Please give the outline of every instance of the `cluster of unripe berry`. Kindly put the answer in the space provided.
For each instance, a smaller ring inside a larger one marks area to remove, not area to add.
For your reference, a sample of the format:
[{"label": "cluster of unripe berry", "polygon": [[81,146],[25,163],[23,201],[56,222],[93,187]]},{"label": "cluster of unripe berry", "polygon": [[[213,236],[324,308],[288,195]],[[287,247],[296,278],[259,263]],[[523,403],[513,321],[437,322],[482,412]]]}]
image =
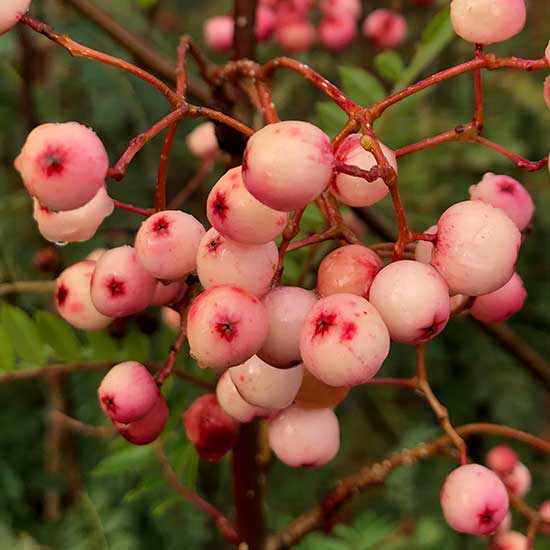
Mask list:
[{"label": "cluster of unripe berry", "polygon": [[[357,36],[362,9],[361,0],[285,0],[260,0],[256,15],[255,30],[257,41],[263,42],[273,38],[282,49],[291,53],[298,53],[308,50],[317,42],[324,48],[334,51],[342,50],[351,44]],[[405,40],[407,32],[407,25],[403,16],[396,12],[386,9],[376,9],[367,15],[360,27],[364,36],[377,48],[396,48]],[[231,15],[220,15],[207,19],[204,28],[204,35],[207,46],[217,51],[228,51],[232,48],[235,22]],[[309,19],[317,6],[321,18],[316,28]]]}]

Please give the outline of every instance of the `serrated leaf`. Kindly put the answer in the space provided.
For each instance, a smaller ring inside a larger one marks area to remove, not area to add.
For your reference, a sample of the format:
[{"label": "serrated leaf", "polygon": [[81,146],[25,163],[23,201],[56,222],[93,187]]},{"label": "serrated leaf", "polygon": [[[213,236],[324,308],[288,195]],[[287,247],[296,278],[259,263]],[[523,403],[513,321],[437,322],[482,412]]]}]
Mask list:
[{"label": "serrated leaf", "polygon": [[12,343],[17,355],[27,362],[37,365],[42,365],[46,360],[46,352],[44,344],[40,336],[36,325],[30,317],[21,309],[8,304],[3,304],[1,314],[1,321]]},{"label": "serrated leaf", "polygon": [[364,106],[375,103],[383,99],[386,95],[384,88],[378,79],[369,72],[362,68],[346,66],[339,67],[342,89],[352,100]]},{"label": "serrated leaf", "polygon": [[0,370],[12,370],[15,365],[15,356],[13,346],[10,339],[9,335],[6,329],[0,324]]},{"label": "serrated leaf", "polygon": [[130,446],[128,445],[106,457],[96,466],[92,472],[96,476],[110,476],[119,474],[125,472],[139,470],[155,462],[152,449],[148,446]]},{"label": "serrated leaf", "polygon": [[44,341],[54,350],[57,358],[66,361],[77,361],[82,357],[81,345],[72,327],[59,317],[47,312],[41,311],[37,311],[35,315],[36,324],[39,332]]},{"label": "serrated leaf", "polygon": [[376,69],[381,76],[393,82],[397,81],[403,72],[405,68],[403,60],[400,54],[393,50],[387,50],[375,56],[374,63]]},{"label": "serrated leaf", "polygon": [[336,135],[346,123],[347,117],[343,111],[335,104],[330,102],[318,102],[315,104],[316,118],[316,125],[329,135]]},{"label": "serrated leaf", "polygon": [[96,332],[87,332],[86,336],[91,354],[91,359],[96,360],[112,360],[118,352],[118,348],[117,341],[111,337],[107,331],[100,331]]}]

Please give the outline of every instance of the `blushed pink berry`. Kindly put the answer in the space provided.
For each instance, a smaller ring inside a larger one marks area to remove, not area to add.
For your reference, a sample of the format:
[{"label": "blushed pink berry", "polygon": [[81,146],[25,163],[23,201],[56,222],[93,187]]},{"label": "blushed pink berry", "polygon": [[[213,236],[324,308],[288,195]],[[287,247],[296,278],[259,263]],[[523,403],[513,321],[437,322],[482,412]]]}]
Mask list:
[{"label": "blushed pink berry", "polygon": [[322,193],[328,185],[332,172],[333,157],[330,139],[323,131],[308,122],[298,121],[285,121],[267,125],[255,133],[248,141],[243,160],[242,175],[246,188],[259,201],[276,210],[289,211],[304,207]]},{"label": "blushed pink berry", "polygon": [[458,202],[445,211],[438,222],[438,236],[433,255],[433,264],[443,277],[452,292],[475,296],[491,292],[501,287],[512,277],[521,241],[521,235],[517,227],[503,211],[479,200]]},{"label": "blushed pink berry", "polygon": [[201,223],[192,216],[179,210],[165,210],[154,214],[143,222],[135,238],[135,250],[140,264],[155,278],[167,280],[173,280],[183,277],[196,269],[196,257],[201,239],[206,232]]},{"label": "blushed pink berry", "polygon": [[392,263],[383,268],[375,277],[369,293],[369,301],[378,311],[385,323],[393,340],[403,343],[416,344],[430,340],[441,332],[447,324],[450,314],[450,307],[449,290],[444,280],[432,266],[411,260],[400,260]]},{"label": "blushed pink berry", "polygon": [[407,35],[407,24],[405,18],[400,14],[390,10],[384,9],[376,9],[367,16],[363,24],[362,31],[364,36],[376,47],[382,49],[391,49],[399,47],[405,39]]},{"label": "blushed pink berry", "polygon": [[141,363],[133,361],[127,361],[114,366],[103,379],[98,389],[98,395],[100,404],[105,413],[114,421],[124,423],[136,422],[150,412],[159,398],[159,390],[153,378],[147,369]]},{"label": "blushed pink berry", "polygon": [[183,422],[187,436],[201,457],[206,460],[213,462],[220,460],[223,456],[233,448],[237,441],[239,429],[239,423],[233,418],[224,412],[214,394],[208,394],[197,398],[183,414]]},{"label": "blushed pink berry", "polygon": [[510,531],[502,534],[497,534],[491,542],[489,546],[489,550],[529,550],[530,546],[526,536],[516,531]]},{"label": "blushed pink berry", "polygon": [[179,332],[181,327],[181,317],[179,313],[173,309],[169,307],[163,307],[161,311],[161,317],[163,324],[173,331]]},{"label": "blushed pink berry", "polygon": [[214,50],[224,52],[228,51],[233,47],[234,33],[234,21],[233,17],[226,15],[221,15],[208,18],[204,25],[204,39],[207,46]]},{"label": "blushed pink berry", "polygon": [[540,518],[544,523],[540,526],[541,532],[547,535],[550,535],[550,500],[545,500],[541,505],[539,509],[539,514]]},{"label": "blushed pink berry", "polygon": [[506,445],[497,445],[488,452],[485,461],[487,466],[498,474],[502,476],[510,473],[519,462],[518,456],[513,449]]},{"label": "blushed pink berry", "polygon": [[478,464],[468,464],[456,468],[446,479],[441,490],[440,496],[443,513],[448,524],[456,531],[476,535],[486,535],[493,532],[504,518],[508,511],[509,501],[506,489],[499,477],[492,471]]},{"label": "blushed pink berry", "polygon": [[357,24],[355,19],[350,16],[345,15],[337,17],[326,17],[322,19],[318,27],[318,37],[320,44],[329,50],[338,52],[349,46],[353,41],[357,34]]},{"label": "blushed pink berry", "polygon": [[230,376],[241,396],[249,403],[256,406],[271,409],[282,409],[289,406],[293,401],[300,387],[303,377],[303,368],[302,364],[286,369],[281,369],[274,367],[263,361],[258,356],[253,356],[241,365],[236,366],[229,369]]},{"label": "blushed pink berry", "polygon": [[91,260],[95,262],[108,250],[103,248],[97,248],[99,249],[95,249],[91,252],[90,252],[86,258],[87,260]]},{"label": "blushed pink berry", "polygon": [[383,262],[374,251],[363,245],[347,245],[334,250],[323,259],[319,267],[317,278],[317,291],[319,295],[324,296],[340,293],[350,293],[367,298],[373,279],[383,266]]},{"label": "blushed pink berry", "polygon": [[550,76],[547,76],[544,81],[543,92],[543,96],[548,109],[550,109]]},{"label": "blushed pink berry", "polygon": [[163,396],[159,392],[159,395],[151,410],[138,420],[128,423],[115,422],[115,426],[119,434],[123,436],[129,442],[136,445],[146,445],[156,440],[164,428],[168,418],[169,412],[166,402]]},{"label": "blushed pink berry", "polygon": [[220,407],[231,417],[242,423],[247,423],[251,421],[255,418],[268,417],[271,413],[269,410],[254,406],[243,399],[232,380],[229,371],[225,371],[218,381],[216,388],[216,394]]},{"label": "blushed pink berry", "polygon": [[309,50],[314,44],[316,36],[316,30],[309,21],[301,20],[289,22],[279,26],[276,32],[275,39],[282,49],[290,53],[297,54]]},{"label": "blushed pink berry", "polygon": [[361,0],[321,0],[319,7],[322,14],[327,17],[331,17],[335,18],[344,16],[348,16],[356,19],[360,16],[362,9]]},{"label": "blushed pink berry", "polygon": [[0,35],[10,30],[28,10],[31,2],[31,0],[4,0],[0,5]]},{"label": "blushed pink berry", "polygon": [[259,5],[256,12],[255,31],[256,39],[260,42],[268,40],[273,33],[277,25],[277,19],[275,14],[272,9],[266,6]]},{"label": "blushed pink berry", "polygon": [[211,287],[196,298],[189,309],[187,331],[191,354],[202,366],[217,368],[231,367],[242,363],[257,353],[266,338],[268,329],[267,314],[264,306],[255,296],[238,287],[225,285]]},{"label": "blushed pink berry", "polygon": [[300,350],[304,365],[313,375],[328,385],[337,386],[354,386],[364,384],[375,376],[389,352],[390,340],[388,330],[377,310],[366,299],[350,294],[336,294],[321,299],[308,311],[301,331]]},{"label": "blushed pink berry", "polygon": [[246,188],[242,179],[242,172],[241,167],[235,167],[224,174],[213,187],[209,194],[206,207],[208,219],[214,228],[222,235],[234,241],[245,244],[264,244],[275,239],[282,233],[288,220],[288,213],[273,210],[256,199]]},{"label": "blushed pink berry", "polygon": [[180,299],[187,289],[188,287],[184,280],[175,281],[165,285],[162,281],[158,281],[155,287],[154,293],[150,303],[153,306],[159,306],[168,305],[173,303]]},{"label": "blushed pink berry", "polygon": [[451,21],[455,32],[465,40],[472,43],[481,44],[490,44],[503,41],[521,32],[525,24],[526,18],[526,11],[525,0],[451,0]]},{"label": "blushed pink berry", "polygon": [[33,198],[33,216],[43,237],[50,242],[83,242],[92,238],[103,221],[108,216],[114,211],[114,203],[103,186],[90,201],[83,206],[73,210],[55,211],[41,205],[37,199]]},{"label": "blushed pink berry", "polygon": [[91,300],[90,291],[90,282],[96,265],[94,261],[86,260],[72,265],[63,271],[59,276],[57,280],[55,295],[55,302],[58,313],[70,324],[82,330],[91,331],[101,330],[105,328],[112,322],[112,318],[104,315],[97,310]]},{"label": "blushed pink berry", "polygon": [[211,121],[202,123],[197,126],[187,135],[186,142],[188,148],[193,155],[203,160],[214,158],[220,153],[219,147],[215,132],[215,125]]},{"label": "blushed pink berry", "polygon": [[547,46],[545,50],[545,56],[548,63],[550,66],[550,41],[549,41]]},{"label": "blushed pink berry", "polygon": [[506,175],[498,175],[491,173],[486,173],[480,182],[476,185],[470,187],[469,192],[472,200],[480,200],[503,210],[514,223],[522,230],[528,225],[531,220],[534,209],[534,205],[530,194],[520,182]]},{"label": "blushed pink berry", "polygon": [[215,228],[211,228],[204,236],[200,242],[197,257],[197,273],[202,285],[206,288],[216,285],[235,285],[259,297],[263,296],[269,289],[278,264],[279,255],[277,247],[274,241],[258,245],[251,245],[241,244],[224,237],[217,232]]},{"label": "blushed pink berry", "polygon": [[329,408],[333,409],[346,398],[349,392],[350,388],[346,387],[338,387],[330,386],[317,379],[306,369],[304,369],[304,374],[301,386],[296,396],[295,401],[296,405],[304,409],[318,409]]},{"label": "blushed pink berry", "polygon": [[532,481],[531,475],[529,469],[522,462],[518,462],[509,473],[505,474],[502,478],[505,484],[513,494],[521,498],[525,496],[531,487]]},{"label": "blushed pink berry", "polygon": [[149,305],[153,297],[157,282],[141,265],[133,248],[129,246],[122,246],[106,251],[97,262],[91,284],[91,298],[94,305],[102,314],[114,317],[122,317],[135,314],[144,309]]},{"label": "blushed pink berry", "polygon": [[495,532],[495,534],[502,534],[507,532],[511,530],[512,520],[512,516],[510,512],[511,511],[508,511],[504,518],[498,526]]},{"label": "blushed pink berry", "polygon": [[[415,260],[419,262],[429,264],[432,260],[434,246],[432,242],[425,240],[420,240],[416,242],[415,253]],[[424,232],[425,234],[430,235],[437,235],[437,225],[433,225]]]},{"label": "blushed pink berry", "polygon": [[470,310],[472,316],[481,321],[488,323],[500,322],[506,320],[516,313],[522,308],[527,295],[523,282],[517,273],[514,273],[512,277],[505,285],[493,292],[476,297]]},{"label": "blushed pink berry", "polygon": [[321,466],[332,460],[339,450],[340,439],[338,419],[331,408],[320,409],[303,409],[294,405],[283,411],[269,422],[268,434],[270,447],[279,459],[286,464],[293,467],[316,467]]},{"label": "blushed pink berry", "polygon": [[271,290],[262,300],[266,310],[268,319],[268,334],[257,355],[271,365],[281,368],[287,368],[301,363],[299,346],[301,329],[306,315],[318,300],[317,296],[311,291],[297,287],[281,286]]},{"label": "blushed pink berry", "polygon": [[105,148],[100,140],[92,130],[76,122],[50,123],[41,125],[32,130],[14,164],[21,175],[24,184],[31,195],[37,198],[42,205],[55,210],[72,210],[82,207],[91,200],[103,186],[108,168],[108,158]]},{"label": "blushed pink berry", "polygon": [[[343,203],[350,206],[369,206],[381,200],[389,193],[389,189],[381,178],[369,183],[364,179],[339,172],[331,183],[330,188],[333,194]],[[345,139],[336,152],[336,160],[358,167],[364,170],[368,170],[377,164],[376,160],[373,154],[367,151],[361,146],[361,134],[353,134]],[[394,152],[380,142],[381,150],[391,166],[397,173],[397,162]]]}]

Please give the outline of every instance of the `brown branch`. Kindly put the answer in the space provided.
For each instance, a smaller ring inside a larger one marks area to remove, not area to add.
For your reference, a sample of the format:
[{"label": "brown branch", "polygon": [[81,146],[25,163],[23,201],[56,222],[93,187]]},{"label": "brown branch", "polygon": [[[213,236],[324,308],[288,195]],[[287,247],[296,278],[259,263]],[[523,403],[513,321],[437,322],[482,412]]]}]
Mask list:
[{"label": "brown branch", "polygon": [[257,4],[257,0],[234,0],[234,22],[233,59],[238,60],[246,58],[250,59],[254,59],[255,55],[256,40],[255,33],[255,24]]},{"label": "brown branch", "polygon": [[19,293],[49,293],[54,291],[56,286],[56,281],[17,281],[19,282],[5,283],[0,284],[0,296]]},{"label": "brown branch", "polygon": [[104,426],[96,426],[85,423],[69,416],[58,410],[52,410],[49,414],[62,426],[66,429],[88,436],[101,438],[112,437],[117,433],[114,427]]}]

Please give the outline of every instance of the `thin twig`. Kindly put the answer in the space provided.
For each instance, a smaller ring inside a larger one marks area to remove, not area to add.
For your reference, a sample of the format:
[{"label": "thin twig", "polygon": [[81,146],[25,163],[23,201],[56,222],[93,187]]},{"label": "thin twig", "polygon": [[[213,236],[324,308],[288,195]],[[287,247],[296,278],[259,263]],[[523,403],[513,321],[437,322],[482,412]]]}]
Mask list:
[{"label": "thin twig", "polygon": [[5,283],[0,283],[0,296],[19,293],[50,293],[54,291],[56,287],[56,281],[17,281],[19,282]]}]

